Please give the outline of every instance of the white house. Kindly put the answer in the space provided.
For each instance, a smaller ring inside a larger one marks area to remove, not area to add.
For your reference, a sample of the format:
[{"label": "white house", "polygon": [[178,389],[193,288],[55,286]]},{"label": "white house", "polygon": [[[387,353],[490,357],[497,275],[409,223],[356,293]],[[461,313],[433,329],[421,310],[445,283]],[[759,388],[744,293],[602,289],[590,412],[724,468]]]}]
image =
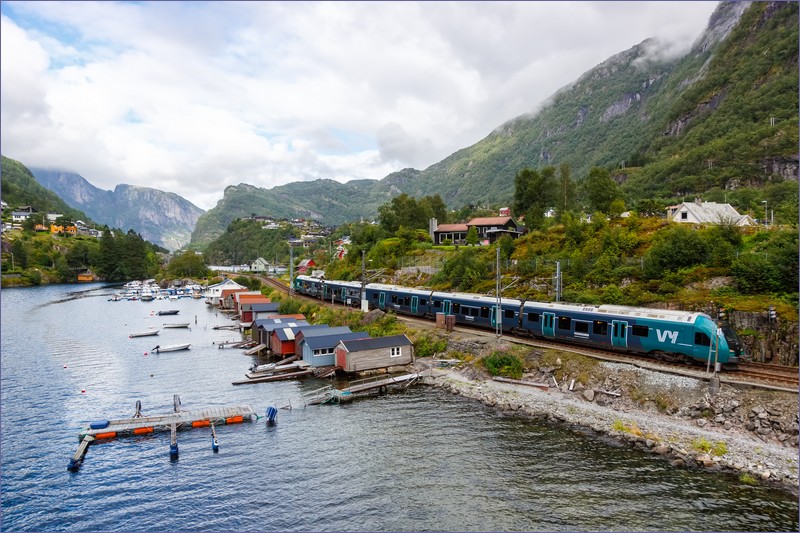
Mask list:
[{"label": "white house", "polygon": [[28,219],[33,213],[26,211],[12,211],[12,221],[15,222],[20,223]]},{"label": "white house", "polygon": [[672,222],[702,224],[732,224],[738,226],[748,226],[755,225],[754,220],[748,215],[741,215],[729,204],[722,204],[714,202],[702,202],[699,198],[692,202],[683,202],[677,205],[667,207],[667,216]]},{"label": "white house", "polygon": [[262,256],[253,261],[250,266],[250,270],[257,273],[268,272],[270,265]]}]

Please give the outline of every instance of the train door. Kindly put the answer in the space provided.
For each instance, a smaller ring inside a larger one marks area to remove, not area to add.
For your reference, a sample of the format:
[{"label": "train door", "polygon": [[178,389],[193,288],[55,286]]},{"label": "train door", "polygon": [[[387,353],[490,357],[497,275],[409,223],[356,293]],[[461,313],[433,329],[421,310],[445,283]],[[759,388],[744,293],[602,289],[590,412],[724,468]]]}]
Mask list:
[{"label": "train door", "polygon": [[380,292],[379,295],[379,308],[381,309],[385,309],[385,304],[386,296],[385,292]]},{"label": "train door", "polygon": [[543,336],[548,337],[554,337],[555,335],[554,327],[555,323],[555,313],[545,312],[542,315],[542,330]]},{"label": "train door", "polygon": [[611,338],[613,346],[620,347],[627,347],[627,322],[623,321],[612,320],[612,334]]},{"label": "train door", "polygon": [[450,315],[451,313],[451,301],[449,300],[444,300],[443,303],[443,311],[445,315]]},{"label": "train door", "polygon": [[411,310],[412,314],[416,315],[418,314],[418,310],[419,298],[416,296],[412,296],[411,301]]},{"label": "train door", "polygon": [[[496,305],[491,307],[491,325],[496,328],[498,322],[499,316],[498,308]],[[502,322],[502,319],[499,320]]]}]

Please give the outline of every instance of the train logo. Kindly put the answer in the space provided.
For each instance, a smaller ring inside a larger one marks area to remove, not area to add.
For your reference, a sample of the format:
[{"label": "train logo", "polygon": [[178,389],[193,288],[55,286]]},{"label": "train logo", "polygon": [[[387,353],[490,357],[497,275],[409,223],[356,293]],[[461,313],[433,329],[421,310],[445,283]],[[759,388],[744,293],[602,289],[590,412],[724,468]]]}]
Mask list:
[{"label": "train logo", "polygon": [[673,345],[677,342],[678,336],[678,331],[663,330],[657,329],[656,331],[659,342],[664,343],[668,337]]}]

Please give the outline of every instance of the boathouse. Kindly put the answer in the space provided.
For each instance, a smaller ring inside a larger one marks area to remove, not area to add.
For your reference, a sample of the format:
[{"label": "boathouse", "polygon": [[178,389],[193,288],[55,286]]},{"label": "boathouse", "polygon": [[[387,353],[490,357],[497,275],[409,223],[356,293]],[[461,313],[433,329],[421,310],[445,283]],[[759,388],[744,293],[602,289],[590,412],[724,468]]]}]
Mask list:
[{"label": "boathouse", "polygon": [[268,318],[278,315],[279,304],[274,302],[256,303],[245,302],[240,305],[240,324],[246,328],[250,328],[254,320]]},{"label": "boathouse", "polygon": [[204,292],[206,299],[206,303],[214,306],[218,306],[223,291],[227,289],[235,289],[246,290],[248,289],[229,278],[227,278],[219,283],[207,287]]},{"label": "boathouse", "polygon": [[305,324],[303,325],[276,327],[269,336],[270,341],[269,345],[273,354],[283,356],[295,354],[295,335],[302,329],[330,329],[327,324],[315,325]]},{"label": "boathouse", "polygon": [[302,348],[301,344],[304,338],[322,335],[337,334],[350,333],[351,329],[347,326],[339,326],[335,327],[329,327],[324,330],[310,330],[312,329],[300,330],[295,337],[295,354],[302,354]]},{"label": "boathouse", "polygon": [[293,315],[279,315],[255,320],[251,326],[251,337],[253,341],[264,344],[266,348],[269,344],[269,334],[277,327],[281,324],[285,324],[289,322],[308,324],[303,314],[295,314]]},{"label": "boathouse", "polygon": [[344,340],[340,341],[336,348],[336,365],[340,367],[346,372],[354,372],[386,368],[393,366],[410,364],[414,361],[413,344],[407,336],[401,335],[364,339]]},{"label": "boathouse", "polygon": [[335,366],[335,356],[336,346],[343,340],[368,339],[369,335],[366,331],[339,333],[329,333],[329,330],[322,330],[310,332],[299,342],[299,349],[295,352],[301,356],[303,360],[309,363],[313,367]]}]

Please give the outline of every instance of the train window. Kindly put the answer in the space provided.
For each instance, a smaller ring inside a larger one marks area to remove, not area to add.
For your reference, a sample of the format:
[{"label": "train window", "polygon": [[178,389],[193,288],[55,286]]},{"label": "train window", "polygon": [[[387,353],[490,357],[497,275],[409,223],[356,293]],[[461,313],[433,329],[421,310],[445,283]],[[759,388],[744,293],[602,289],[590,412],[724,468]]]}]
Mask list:
[{"label": "train window", "polygon": [[696,332],[695,335],[695,344],[701,346],[710,346],[710,340],[708,336],[704,333],[702,332]]},{"label": "train window", "polygon": [[420,301],[420,305],[423,306],[425,306],[427,303],[426,299],[421,299]]},{"label": "train window", "polygon": [[558,320],[557,325],[558,329],[566,330],[570,330],[571,328],[571,318],[569,317],[558,317]]},{"label": "train window", "polygon": [[468,311],[469,316],[478,317],[479,315],[479,309],[477,308],[469,308]]},{"label": "train window", "polygon": [[392,293],[391,302],[394,304],[398,303],[397,302],[397,295],[393,294]]},{"label": "train window", "polygon": [[513,310],[505,310],[504,315],[504,317],[509,319],[513,319],[515,315],[515,311]]},{"label": "train window", "polygon": [[453,303],[452,307],[452,311],[454,314],[459,313],[460,313],[460,307],[461,307],[459,303]]},{"label": "train window", "polygon": [[575,333],[583,333],[588,334],[589,332],[589,323],[587,322],[579,321],[575,321],[574,329]]},{"label": "train window", "polygon": [[540,319],[540,317],[539,313],[532,312],[528,312],[528,321],[536,323],[538,323]]},{"label": "train window", "polygon": [[593,333],[596,335],[602,335],[604,336],[608,334],[608,323],[604,321],[595,321],[593,324]]},{"label": "train window", "polygon": [[410,305],[410,297],[405,297],[403,301],[403,305],[408,306]]},{"label": "train window", "polygon": [[637,325],[633,325],[631,329],[633,330],[631,332],[633,336],[646,337],[649,335],[649,329],[647,326]]},{"label": "train window", "polygon": [[489,318],[489,308],[487,307],[482,307],[480,313],[481,318]]},{"label": "train window", "polygon": [[372,298],[374,299],[378,299],[378,295],[377,293],[373,293]]},{"label": "train window", "polygon": [[433,307],[436,308],[436,309],[441,308],[441,302],[439,301],[434,301],[433,303]]}]

